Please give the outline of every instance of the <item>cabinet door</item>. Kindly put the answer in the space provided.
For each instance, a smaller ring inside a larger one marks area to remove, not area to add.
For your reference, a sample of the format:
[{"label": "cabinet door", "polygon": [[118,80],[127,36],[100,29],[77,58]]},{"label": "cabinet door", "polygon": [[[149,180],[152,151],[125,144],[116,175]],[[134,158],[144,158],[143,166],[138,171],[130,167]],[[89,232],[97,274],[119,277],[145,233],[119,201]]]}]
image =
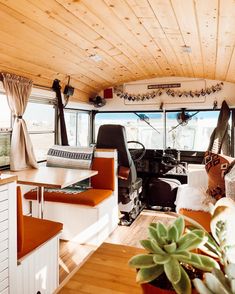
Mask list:
[{"label": "cabinet door", "polygon": [[0,186],[0,293],[16,293],[16,289],[14,287],[16,276],[17,255],[16,240],[16,186],[15,182],[11,182],[13,183],[5,184]]}]

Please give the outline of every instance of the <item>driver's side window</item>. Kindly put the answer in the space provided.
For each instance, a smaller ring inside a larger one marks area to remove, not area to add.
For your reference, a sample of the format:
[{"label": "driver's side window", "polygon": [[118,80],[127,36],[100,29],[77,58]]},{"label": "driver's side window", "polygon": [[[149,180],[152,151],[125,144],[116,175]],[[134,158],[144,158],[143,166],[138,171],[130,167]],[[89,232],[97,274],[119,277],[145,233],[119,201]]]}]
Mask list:
[{"label": "driver's side window", "polygon": [[146,149],[163,149],[163,112],[121,112],[123,113],[115,112],[99,112],[95,117],[95,138],[97,137],[99,126],[105,124],[117,124],[122,125],[126,128],[127,141],[137,141],[143,144]]}]

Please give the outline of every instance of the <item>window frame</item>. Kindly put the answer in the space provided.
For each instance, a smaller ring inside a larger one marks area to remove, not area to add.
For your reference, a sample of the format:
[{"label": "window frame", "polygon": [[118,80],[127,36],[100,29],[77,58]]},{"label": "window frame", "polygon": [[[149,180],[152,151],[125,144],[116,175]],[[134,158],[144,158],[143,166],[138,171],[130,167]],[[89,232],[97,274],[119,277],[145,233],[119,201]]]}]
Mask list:
[{"label": "window frame", "polygon": [[[121,110],[115,111],[94,111],[93,114],[93,118],[92,137],[93,141],[91,142],[94,144],[96,143],[95,130],[95,119],[97,114],[102,113],[131,113],[135,112],[140,113],[163,113],[163,126],[164,130],[163,135],[163,150],[167,149],[166,148],[166,140],[167,136],[166,123],[167,113],[175,112],[179,112],[182,111],[182,108],[177,108],[175,109],[154,110],[137,110],[129,111],[131,110],[125,111],[119,111]],[[235,157],[235,108],[230,107],[231,115],[230,117],[231,121],[231,156]],[[213,112],[215,110],[220,111],[220,108],[216,109],[202,108],[197,109],[193,108],[186,108],[186,112],[197,112],[195,111],[204,112],[209,111]],[[205,151],[193,150],[179,150],[179,151],[188,153],[193,152],[198,152],[200,153]]]},{"label": "window frame", "polygon": [[[54,133],[54,144],[55,144],[57,136],[58,131],[57,133],[58,127],[57,129],[58,113],[57,98],[55,97],[51,97],[46,95],[34,93],[31,93],[30,97],[29,98],[28,103],[42,104],[53,105],[54,107],[55,118],[54,121],[54,131],[28,131],[29,135],[32,134],[37,134]],[[0,134],[9,134],[10,136],[10,143],[11,141],[12,133],[13,129],[13,125],[15,117],[14,116],[9,107],[9,109],[11,113],[10,121],[11,127],[9,128],[0,128]],[[4,170],[9,169],[10,165],[6,165],[0,166],[0,170]],[[6,92],[4,90],[0,89],[0,94],[5,96],[7,100]],[[45,162],[45,160],[39,160],[38,163],[43,162]],[[39,88],[35,88],[36,91]],[[49,91],[49,89],[46,90]]]},{"label": "window frame", "polygon": [[[80,113],[84,113],[88,114],[89,119],[88,124],[88,147],[92,142],[92,131],[93,127],[92,116],[92,112],[91,110],[87,110],[67,107],[65,108],[64,109],[65,114],[66,112],[75,113],[76,115],[76,131],[75,129],[76,137],[76,145],[74,146],[78,146],[78,132],[79,134],[78,125],[78,114]],[[67,130],[67,125],[66,128]]]}]

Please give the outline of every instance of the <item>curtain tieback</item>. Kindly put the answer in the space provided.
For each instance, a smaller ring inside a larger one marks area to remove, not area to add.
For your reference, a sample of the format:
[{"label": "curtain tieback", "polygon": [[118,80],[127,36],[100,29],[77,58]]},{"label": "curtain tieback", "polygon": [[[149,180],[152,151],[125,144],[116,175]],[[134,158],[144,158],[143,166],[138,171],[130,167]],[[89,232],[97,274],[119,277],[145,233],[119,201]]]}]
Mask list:
[{"label": "curtain tieback", "polygon": [[22,115],[17,116],[16,114],[15,118],[20,119],[24,118],[22,116]]}]

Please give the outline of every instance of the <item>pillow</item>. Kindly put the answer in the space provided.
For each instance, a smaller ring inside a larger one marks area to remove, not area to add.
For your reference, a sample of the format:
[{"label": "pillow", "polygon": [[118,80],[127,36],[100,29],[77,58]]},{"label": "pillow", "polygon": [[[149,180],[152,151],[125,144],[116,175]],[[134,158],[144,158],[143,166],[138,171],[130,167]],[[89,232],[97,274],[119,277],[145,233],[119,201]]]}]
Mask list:
[{"label": "pillow", "polygon": [[209,151],[205,153],[205,165],[206,171],[208,175],[208,186],[207,193],[211,196],[218,200],[223,197],[225,197],[225,182],[224,177],[229,168],[230,164],[230,163],[234,161],[234,158],[227,156],[213,153]]},{"label": "pillow", "polygon": [[47,154],[47,166],[52,167],[60,167],[76,169],[90,169],[92,161],[94,147],[87,147],[82,148],[78,147],[64,146],[56,145],[49,149],[49,150]]}]

